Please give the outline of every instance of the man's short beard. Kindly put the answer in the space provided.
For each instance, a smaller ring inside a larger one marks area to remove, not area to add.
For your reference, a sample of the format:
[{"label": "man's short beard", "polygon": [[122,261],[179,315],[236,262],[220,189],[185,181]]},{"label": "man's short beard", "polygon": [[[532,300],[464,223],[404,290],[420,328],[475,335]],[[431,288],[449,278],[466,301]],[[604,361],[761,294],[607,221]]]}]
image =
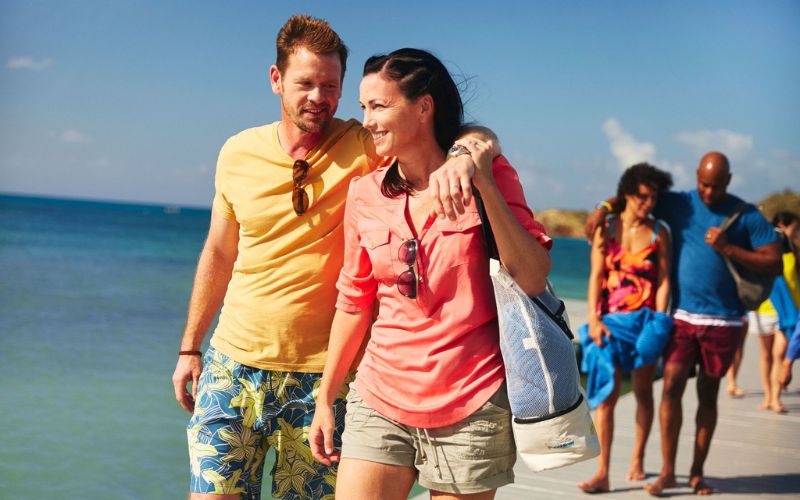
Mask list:
[{"label": "man's short beard", "polygon": [[304,121],[299,119],[293,120],[293,122],[297,128],[306,133],[312,134],[321,132],[327,128],[331,121],[330,115],[328,115],[324,120],[320,122]]},{"label": "man's short beard", "polygon": [[[303,120],[303,114],[302,110],[296,113],[288,113],[290,119],[294,126],[305,133],[314,134],[324,131],[331,123],[335,109],[332,110],[328,108],[328,114],[327,112],[321,122],[307,121]],[[282,100],[282,107],[286,110],[293,109],[287,104],[290,104]]]}]

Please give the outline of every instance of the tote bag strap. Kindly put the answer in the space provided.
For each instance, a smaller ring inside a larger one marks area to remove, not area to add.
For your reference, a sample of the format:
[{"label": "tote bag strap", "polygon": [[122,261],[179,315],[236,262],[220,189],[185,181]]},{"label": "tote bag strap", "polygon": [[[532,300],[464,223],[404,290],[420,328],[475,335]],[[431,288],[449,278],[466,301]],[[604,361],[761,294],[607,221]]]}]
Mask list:
[{"label": "tote bag strap", "polygon": [[[555,295],[552,290],[552,284],[547,279],[547,289],[541,296],[528,297],[536,306],[558,325],[568,338],[573,339],[574,336],[567,322],[564,317],[566,310],[564,302]],[[473,186],[473,190],[485,240],[487,247],[487,251],[490,259],[495,259],[500,261],[499,253],[490,223],[481,197],[477,189]]]},{"label": "tote bag strap", "polygon": [[485,242],[486,242],[488,255],[490,259],[495,259],[500,261],[499,253],[493,233],[485,208],[485,207],[479,192],[474,186],[472,187],[480,219]]}]

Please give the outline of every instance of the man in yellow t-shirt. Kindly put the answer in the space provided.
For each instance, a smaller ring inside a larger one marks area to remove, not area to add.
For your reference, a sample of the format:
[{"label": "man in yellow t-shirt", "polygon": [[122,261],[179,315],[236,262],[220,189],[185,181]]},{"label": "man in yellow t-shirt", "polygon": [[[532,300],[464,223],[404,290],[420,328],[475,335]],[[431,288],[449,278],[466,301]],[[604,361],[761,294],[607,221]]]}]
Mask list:
[{"label": "man in yellow t-shirt", "polygon": [[[335,285],[342,262],[342,217],[350,180],[388,162],[376,155],[371,135],[355,120],[344,121],[334,118],[346,65],[347,47],[325,21],[305,16],[292,16],[278,33],[276,64],[270,67],[271,88],[281,99],[281,121],[246,130],[228,139],[219,154],[209,234],[200,257],[178,360],[172,379],[178,403],[193,414],[187,428],[191,469],[190,498],[259,499],[264,457],[269,447],[275,448],[277,459],[273,472],[272,495],[277,498],[332,498],[336,469],[313,461],[306,437],[315,406],[314,394],[323,370],[337,292]],[[430,178],[438,213],[449,215],[462,210],[468,194],[449,194],[454,182],[467,186],[474,167],[468,154],[451,160]],[[198,350],[220,306],[220,319],[205,356]],[[335,440],[338,447],[344,419],[344,393],[334,406],[337,425]]]}]

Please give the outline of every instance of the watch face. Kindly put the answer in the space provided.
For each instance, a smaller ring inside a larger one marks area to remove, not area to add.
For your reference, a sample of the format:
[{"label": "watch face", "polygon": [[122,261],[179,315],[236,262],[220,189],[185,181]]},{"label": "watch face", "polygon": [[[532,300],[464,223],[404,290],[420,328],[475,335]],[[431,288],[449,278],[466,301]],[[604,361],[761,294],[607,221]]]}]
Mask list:
[{"label": "watch face", "polygon": [[449,157],[453,157],[458,156],[462,154],[469,154],[469,151],[465,146],[456,144],[457,145],[454,145],[448,150],[447,155]]}]

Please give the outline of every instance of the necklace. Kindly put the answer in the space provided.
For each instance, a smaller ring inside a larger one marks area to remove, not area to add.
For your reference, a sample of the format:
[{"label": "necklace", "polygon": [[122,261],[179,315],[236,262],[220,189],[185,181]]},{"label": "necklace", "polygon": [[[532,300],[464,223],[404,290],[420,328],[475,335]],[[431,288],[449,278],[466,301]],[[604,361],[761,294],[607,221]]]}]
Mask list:
[{"label": "necklace", "polygon": [[629,221],[622,219],[622,224],[624,229],[626,229],[632,233],[636,233],[639,229],[639,228],[643,226],[644,222],[640,220],[636,219]]}]

